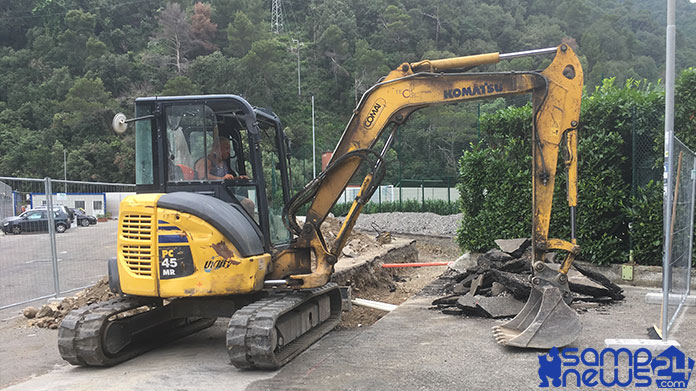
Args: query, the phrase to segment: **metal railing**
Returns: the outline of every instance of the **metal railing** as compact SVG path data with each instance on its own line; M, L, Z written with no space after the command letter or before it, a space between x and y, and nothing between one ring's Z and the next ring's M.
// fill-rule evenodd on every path
M678 139L674 137L673 141L674 149L674 158L670 172L672 188L666 189L671 195L671 205L665 205L665 213L669 213L668 225L668 231L664 245L663 279L662 336L664 340L668 340L668 335L690 292L690 285L694 219L694 204L696 193L696 155Z
M107 274L107 260L116 256L117 221L119 204L122 199L135 191L135 185L43 179L0 177L0 213L3 213L0 240L0 310L51 297L57 297L92 285ZM66 218L65 211L77 210L73 219ZM55 213L47 213L51 209Z

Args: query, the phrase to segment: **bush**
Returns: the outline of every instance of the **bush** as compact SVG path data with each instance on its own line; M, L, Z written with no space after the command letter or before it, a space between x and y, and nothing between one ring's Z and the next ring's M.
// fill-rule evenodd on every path
M635 239L640 262L648 262L654 251L655 229L653 218L642 209L653 207L652 201L626 206L626 201L630 199L631 179L631 138L634 132L656 134L655 128L663 102L663 96L654 88L630 80L621 88L614 86L612 79L607 79L592 97L585 97L580 118L578 153L579 168L577 228L578 243L581 248L580 259L599 264L627 261L629 245L628 221L639 213L645 213L646 225ZM480 145L464 153L460 161L460 179L459 188L461 196L462 220L457 239L462 248L471 251L483 251L493 247L495 238L530 237L531 231L531 105L509 108L481 117L482 129L487 136L487 146ZM549 237L570 239L569 214L566 199L566 174L559 156ZM635 116L636 111L649 120L637 123ZM661 214L662 207L658 206L653 212Z
M626 208L631 224L630 230L633 250L633 259L636 263L644 265L662 265L663 245L663 212L662 208L663 200L663 188L661 183L656 181L652 181L637 191L639 193L631 199L631 205Z
M462 216L461 226L458 230L457 241L462 248L472 251L486 251L494 245L494 240L500 238L529 237L531 229L531 156L528 152L530 148L528 141L511 138L508 143L502 145L498 148L485 148L480 145L474 147L469 151L465 151L460 161L460 180L458 186Z

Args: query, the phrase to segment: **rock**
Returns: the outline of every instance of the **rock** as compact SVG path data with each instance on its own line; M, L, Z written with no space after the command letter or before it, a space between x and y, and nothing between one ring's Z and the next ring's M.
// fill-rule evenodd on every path
M463 281L453 286L452 291L454 294L461 295L466 294L470 290Z
M527 273L531 272L530 258L518 258L505 262L498 270L514 273Z
M591 280L603 286L609 290L612 298L617 300L621 300L625 297L622 293L624 290L617 285L611 282L608 278L601 274L593 271L588 268L583 267L574 262L573 267Z
M484 275L483 274L478 274L480 275L476 276L471 283L470 289L469 291L471 295L476 295L481 287L482 287L484 279Z
M498 269L506 262L514 258L510 255L503 252L497 249L492 249L487 252L479 257L477 261L478 266L483 269Z
M463 313L467 315L472 315L481 316L484 314L478 305L476 300L473 295L468 294L467 295L461 296L457 302L457 306Z
M43 305L40 310L36 313L36 317L38 318L51 317L53 316L55 311L48 305ZM42 326L41 326L39 327L44 327Z
M527 276L495 270L491 270L489 273L494 281L496 281L504 285L512 294L516 299L526 301L531 291L531 286L528 280Z
M492 318L497 318L514 317L521 311L525 304L509 296L486 297L484 296L475 296L478 307L488 316Z
M351 258L355 256L355 251L350 247L347 246L343 248L342 252L344 256Z
M527 238L520 238L518 239L499 239L495 240L496 246L497 244L500 250L516 258L522 255L526 249L531 245L531 239Z
M390 232L381 232L377 235L376 240L377 242L382 245L391 243L392 241L392 237Z
M504 285L496 281L492 283L491 291L491 295L493 296L497 296L507 291L507 290Z
M445 297L439 298L433 301L432 305L442 306L446 306L447 307L455 305L458 299L459 299L459 295L451 295Z
M477 265L469 253L465 253L449 266L452 270L453 269L458 272L463 273L467 272L467 270Z
M23 314L26 318L31 319L35 318L38 311L39 310L34 307L30 307L32 306L28 307L23 310Z

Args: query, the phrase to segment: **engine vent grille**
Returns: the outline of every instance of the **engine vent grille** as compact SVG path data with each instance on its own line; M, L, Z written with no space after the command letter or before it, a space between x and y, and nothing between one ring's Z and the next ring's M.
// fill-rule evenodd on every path
M141 276L152 276L152 249L150 245L124 245L121 250L123 258L128 268L135 274Z
M153 217L149 215L131 214L126 214L121 221L121 230L123 238L134 240L143 240L150 241L152 237Z

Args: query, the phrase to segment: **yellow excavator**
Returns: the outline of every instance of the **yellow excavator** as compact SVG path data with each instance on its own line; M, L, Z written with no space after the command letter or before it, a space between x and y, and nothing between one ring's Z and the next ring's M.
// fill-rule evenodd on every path
M333 269L362 208L378 186L385 172L384 158L395 137L397 127L407 121L410 114L422 107L517 94L531 94L533 103L532 288L528 302L517 317L493 330L496 340L503 345L534 348L560 347L571 343L582 330L578 315L568 305L572 299L566 274L579 250L575 237L575 210L577 202L577 131L583 81L582 66L571 48L564 44L558 47L506 54L494 53L402 64L364 94L342 136L326 169L291 198L289 167L290 145L278 117L268 110L254 107L237 95L216 95L138 98L135 102L135 119L119 114L113 119L114 132L125 132L129 122L135 122L136 194L120 202L117 256L108 263L110 289L120 294L116 299L70 311L59 327L58 345L61 356L73 365L112 366L154 347L213 325L217 317L230 317L226 340L230 361L238 368L279 368L339 324L345 292L330 281ZM572 233L569 241L547 238L559 149L564 148ZM367 166L367 174L334 242L327 244L319 228L361 164ZM510 72L467 72L470 68L522 56L555 54L552 63L542 71ZM569 254L558 269L544 263L545 252L558 249ZM305 222L301 226L294 215L300 207L309 204Z

